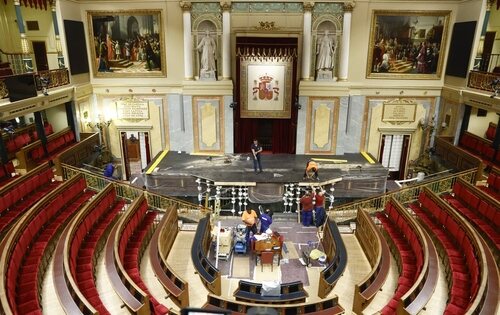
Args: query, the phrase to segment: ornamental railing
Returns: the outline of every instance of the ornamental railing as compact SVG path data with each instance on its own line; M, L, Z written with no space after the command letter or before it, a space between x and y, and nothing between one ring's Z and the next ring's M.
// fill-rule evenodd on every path
M500 74L472 70L469 73L468 82L467 87L482 90L490 92L495 92L494 86L493 82L500 77Z
M197 222L207 214L212 212L210 208L203 207L196 204L175 198L153 193L120 181L115 180L90 172L90 171L74 167L66 164L62 164L63 179L67 180L79 174L82 174L86 180L87 186L97 191L101 191L111 182L115 187L117 195L129 201L131 201L145 192L150 207L160 211L164 211L174 205L178 210L178 215L183 218L192 221Z
M42 91L44 87L49 88L53 88L67 85L70 83L69 72L67 68L58 69L41 71L33 74L35 81L37 91ZM5 98L9 96L9 92L7 87L4 81L5 77L0 77L0 99ZM43 85L46 84L46 86Z
M365 209L371 213L382 210L390 199L392 196L394 198L403 204L412 202L417 200L420 193L424 187L426 187L435 193L440 194L451 190L458 178L461 178L475 185L475 178L477 169L472 169L441 177L438 179L427 181L421 184L403 188L380 195L368 198L345 204L329 209L328 215L338 223L341 222L346 222L356 218L358 209Z

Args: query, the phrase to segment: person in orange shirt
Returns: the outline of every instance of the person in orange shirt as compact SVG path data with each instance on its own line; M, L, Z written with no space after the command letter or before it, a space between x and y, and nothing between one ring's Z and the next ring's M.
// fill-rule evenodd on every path
M242 216L242 220L243 222L246 226L246 237L247 244L249 241L250 233L251 231L253 235L257 233L257 225L258 217L256 213L253 209L248 208L243 212Z
M319 180L318 171L319 167L317 163L315 161L311 160L307 162L306 167L304 174L303 179L314 179Z

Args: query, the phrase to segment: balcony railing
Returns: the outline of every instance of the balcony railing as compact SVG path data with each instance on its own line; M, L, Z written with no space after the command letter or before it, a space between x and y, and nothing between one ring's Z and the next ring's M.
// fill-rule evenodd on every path
M490 92L495 92L494 86L493 82L500 77L500 73L485 72L473 70L469 72L468 84L466 85L470 88L472 88Z
M70 83L69 76L69 72L67 68L63 68L61 69L57 69L37 72L32 74L35 76L35 81L36 87L38 91L42 91L43 86L41 79L47 80L48 83L47 88L53 88L62 86L66 85ZM4 78L0 78L0 99L7 98L9 94L6 84L5 86Z

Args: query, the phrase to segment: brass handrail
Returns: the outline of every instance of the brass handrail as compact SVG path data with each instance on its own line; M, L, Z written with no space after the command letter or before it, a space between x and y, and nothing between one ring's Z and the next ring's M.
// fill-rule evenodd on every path
M62 164L63 179L66 180L71 178L79 174L82 174L87 182L87 186L95 190L100 191L106 187L111 181L115 187L117 195L127 200L131 201L144 193L144 190L126 183L110 179L104 176L93 173L87 170L78 168L67 164ZM172 206L177 207L180 216L187 217L192 220L197 221L202 218L208 213L212 213L211 209L192 203L186 201L171 197L164 196L153 192L146 191L145 193L148 201L148 205L153 208L160 211L165 211Z
M403 204L415 201L425 186L435 193L439 194L451 190L458 177L461 178L473 184L477 172L477 168L473 169L467 170L422 183L422 184L406 187L387 193L372 197L367 198L353 202L348 203L334 207L328 210L328 215L337 222L345 222L354 219L357 215L358 209L364 209L371 213L382 210L390 198L393 197L398 201Z

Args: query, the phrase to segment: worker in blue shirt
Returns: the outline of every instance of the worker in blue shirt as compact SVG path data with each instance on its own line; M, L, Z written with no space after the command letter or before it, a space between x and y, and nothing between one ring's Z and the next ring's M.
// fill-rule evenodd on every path
M113 178L113 174L115 170L116 166L116 164L112 162L111 162L107 164L106 165L104 169L103 175L108 178Z
M260 218L261 224L260 229L260 233L265 233L269 228L272 223L272 218L271 214L270 209L266 209L263 213L262 212Z

